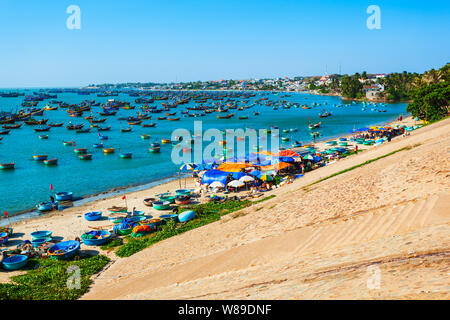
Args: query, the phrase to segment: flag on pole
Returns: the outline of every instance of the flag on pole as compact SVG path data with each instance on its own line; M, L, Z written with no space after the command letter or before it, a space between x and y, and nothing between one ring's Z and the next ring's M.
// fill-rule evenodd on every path
M126 198L125 194L122 198L122 200L125 200Z
M53 187L51 183L50 185L50 190L54 191L53 190Z
M8 214L6 210L5 209L4 214L7 218L8 216Z

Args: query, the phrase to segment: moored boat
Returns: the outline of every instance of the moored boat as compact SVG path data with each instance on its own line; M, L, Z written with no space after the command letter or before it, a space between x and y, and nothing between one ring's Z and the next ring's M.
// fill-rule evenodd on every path
M56 244L49 248L48 253L48 254L51 259L62 260L66 260L71 258L77 254L80 248L80 243L77 241L70 240L68 241L64 241Z
M105 148L104 150L103 148L103 153L106 154L111 154L115 152L115 149L113 148Z
M57 165L58 159L56 158L52 159L43 160L43 161L45 165Z
M83 154L85 155L80 155L79 158L81 160L92 160L92 154Z
M15 168L15 163L0 163L0 170L11 170Z

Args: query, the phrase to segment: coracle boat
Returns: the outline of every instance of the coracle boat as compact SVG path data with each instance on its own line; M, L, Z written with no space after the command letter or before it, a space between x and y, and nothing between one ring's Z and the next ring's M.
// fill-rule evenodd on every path
M128 212L128 208L124 207L118 207L114 206L110 208L107 209L112 213L126 213Z
M7 243L9 240L9 234L5 232L1 232L0 235L0 244L7 244Z
M92 231L84 233L81 237L82 240L85 245L92 246L97 246L102 245L109 241L111 237L111 233L108 231L101 230L99 231Z
M178 217L179 222L185 222L190 220L194 218L195 218L196 215L194 211L186 211L179 214Z
M80 155L78 156L80 160L92 160L92 154L83 154L85 155Z
M173 196L167 195L166 196L162 196L160 197L160 201L166 202L170 202L168 203L171 204L175 203L175 198L177 197Z
M17 270L22 268L27 265L28 261L28 256L24 255L15 255L4 258L2 262L4 269L9 270Z
M60 192L55 194L55 199L58 201L71 201L73 197L73 193L71 192Z
M43 212L51 211L55 208L55 204L51 202L44 202L36 205L36 207L38 211Z
M14 169L15 165L15 163L0 163L0 170L10 170Z
M84 218L88 221L94 221L98 220L102 218L102 212L89 212L84 214Z
M154 202L153 203L153 208L157 210L165 210L169 209L170 205L170 202L166 201L156 201Z
M50 231L44 230L46 231L36 231L31 233L30 235L33 241L39 239L43 239L47 241L50 241L52 238L52 232Z
M147 198L143 200L143 202L146 206L151 207L153 206L153 202L157 200L154 198Z
M179 205L186 205L190 203L191 202L190 197L191 196L185 195L180 195L175 198L175 203Z
M43 160L44 164L47 165L57 165L58 159L56 158L53 159Z
M113 148L105 148L104 150L103 148L103 153L106 154L111 154L115 152L115 149Z
M48 254L51 259L60 260L66 260L71 258L77 254L80 248L80 244L78 241L70 240L68 241L64 241L56 244L49 248L48 253Z

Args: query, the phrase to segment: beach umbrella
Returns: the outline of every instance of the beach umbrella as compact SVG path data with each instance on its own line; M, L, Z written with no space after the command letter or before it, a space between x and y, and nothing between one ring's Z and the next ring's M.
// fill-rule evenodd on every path
M211 188L223 188L225 187L223 183L219 181L215 181L213 182L208 186Z
M249 174L253 176L258 176L262 174L261 171L255 170L254 170L249 173Z
M305 160L309 160L313 161L314 159L314 157L310 154L307 155L302 158Z
M241 187L245 185L245 183L239 180L234 180L232 181L227 184L228 186L236 188Z
M273 181L274 179L271 175L265 174L264 174L260 176L260 179L264 181Z
M240 178L239 181L244 182L244 183L247 182L251 182L255 180L253 177L249 176L244 176Z
M191 163L189 164L184 164L180 167L180 171L186 171L193 170L198 167L196 164Z

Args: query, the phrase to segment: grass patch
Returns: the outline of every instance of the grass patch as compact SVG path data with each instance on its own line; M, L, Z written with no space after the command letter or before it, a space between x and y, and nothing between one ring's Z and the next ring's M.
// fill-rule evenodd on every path
M100 247L103 250L107 250L112 249L116 247L121 246L123 244L123 240L120 238L115 238L109 241L109 242L105 244Z
M268 196L264 198L253 202L253 204L257 204L271 199L276 197L276 195L271 195L269 196Z
M27 266L29 269L26 274L10 277L13 283L0 283L0 300L72 300L77 299L87 292L88 288L91 283L90 277L101 270L110 260L106 256L98 255L96 256L82 258L72 261L60 261L49 259L30 259ZM79 289L69 289L67 285L69 277L74 273L67 273L68 267L74 265L79 267L81 276Z
M360 164L351 167L333 174L331 175L316 181L302 188L305 191L307 191L309 187L334 177L350 171L355 169L366 165L381 159L392 155L401 151L413 149L413 146L408 146L410 147L405 147L394 151L379 157L372 159Z

